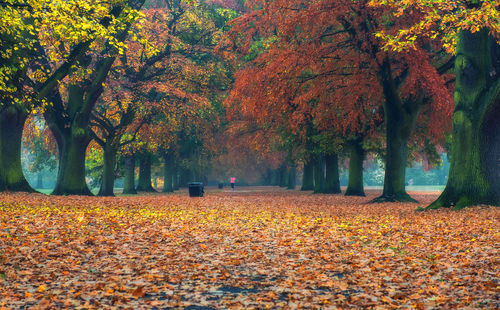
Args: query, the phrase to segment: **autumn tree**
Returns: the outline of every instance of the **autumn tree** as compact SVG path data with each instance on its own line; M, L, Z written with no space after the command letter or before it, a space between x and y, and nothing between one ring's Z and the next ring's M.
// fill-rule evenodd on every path
M123 4L120 0L104 3L73 1L31 1L10 0L0 2L0 14L2 18L0 23L0 160L2 167L0 171L0 190L32 191L22 172L20 158L22 132L26 118L30 112L44 106L46 96L57 87L58 83L71 73L73 67L87 50L98 41L102 41L114 34L112 24L123 9ZM54 46L64 47L58 51Z
M260 38L267 51L256 58L258 65L251 71L247 69L241 84L248 84L248 80L266 80L267 84L260 84L251 95L254 101L271 103L277 113L292 106L300 112L287 118L296 124L303 124L308 114L302 112L308 109L311 121L317 121L315 116L332 113L330 119L341 125L336 133L342 135L349 122L354 121L358 124L369 124L370 129L374 127L371 111L379 111L379 106L383 107L386 132L386 147L385 162L386 176L383 193L377 201L399 201L412 200L405 191L405 170L407 161L408 143L422 110L434 113L436 122L431 125L446 128L446 116L451 105L451 99L445 84L447 80L442 75L451 68L452 60L424 41L414 50L398 53L385 51L383 41L374 34L381 29L393 28L390 9L369 6L369 1L339 1L327 0L310 2L298 1L253 1L254 10L235 21L232 42L236 42L245 53L252 53L253 43L245 38ZM267 79L261 79L258 74L267 74ZM348 112L338 114L337 109ZM431 111L427 106L435 107Z
M147 126L140 131L140 138L133 149L141 163L138 190L152 190L150 160L152 155L158 152L169 164L165 171L170 174L174 165L175 149L171 144L176 134L179 121L197 127L189 122L189 116L198 114L197 109L203 110L199 103L214 99L217 92L214 87L223 78L224 70L211 53L221 29L227 20L225 8L216 9L209 1L198 1L194 4L188 1L171 0L148 3L149 9L145 11L146 17L141 25L141 31L133 31L138 38L127 42L128 49L123 57L119 57L115 63L110 81L110 91L121 89L117 95L123 97L124 92L129 93L129 99L125 109L138 109ZM132 171L127 169L127 192L133 192L130 188ZM102 124L109 117L102 114L97 116ZM131 169L132 158L126 158L127 164ZM186 106L192 106L191 110L186 110ZM120 115L116 120L124 120ZM107 111L105 104L102 112Z
M399 28L397 33L379 33L386 41L388 47L395 50L412 49L416 38L438 40L449 53L457 55L454 66L456 76L455 89L455 108L453 114L453 138L450 157L450 169L448 181L445 189L441 195L429 208L452 207L458 209L472 205L483 204L500 205L500 116L500 21L498 1L420 1L416 4L412 1L389 1L384 3L396 10L401 20L418 12L420 17L414 24Z
M45 109L44 116L58 144L59 156L59 168L57 182L53 194L74 194L91 195L85 180L85 152L91 139L89 125L92 112L104 88L104 83L117 55L124 53L125 44L123 43L128 35L131 26L138 16L137 10L141 8L144 1L140 0L121 4L115 21L112 26L114 34L94 47L93 51L81 55L78 59L79 66L72 71L72 76L58 89L52 92L48 97L51 104ZM65 45L58 45L58 49L65 49Z
M100 190L98 196L114 196L113 190L116 176L117 166L117 154L122 148L135 140L138 132L146 120L147 115L141 115L139 110L141 106L137 106L138 101L134 102L132 98L126 96L127 92L123 91L118 85L117 89L108 91L112 94L107 94L110 98L106 97L98 104L92 114L91 123L92 128L90 134L103 150L103 165Z

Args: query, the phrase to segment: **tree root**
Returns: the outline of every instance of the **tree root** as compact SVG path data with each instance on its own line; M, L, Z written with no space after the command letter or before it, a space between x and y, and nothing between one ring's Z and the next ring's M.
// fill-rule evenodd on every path
M413 198L405 192L403 193L399 193L391 195L386 195L382 194L382 195L370 201L370 203L376 203L397 202L407 202L418 203L418 201Z

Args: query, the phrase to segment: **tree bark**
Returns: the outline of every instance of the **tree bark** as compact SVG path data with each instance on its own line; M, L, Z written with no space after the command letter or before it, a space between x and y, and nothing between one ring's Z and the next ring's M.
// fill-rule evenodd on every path
M53 104L45 113L45 117L49 127L54 135L58 145L59 155L59 167L55 189L52 193L54 195L93 195L86 184L85 159L86 150L90 140L89 123L90 113L82 113L81 109L85 102L84 97L85 91L82 86L72 85L68 87L67 111L65 109L60 95L57 91L53 93Z
M169 193L174 191L173 184L173 170L174 172L173 165L173 161L171 157L167 154L166 154L162 157L164 157L164 181L163 192Z
M22 136L25 122L27 118L28 114L24 107L20 107L13 105L5 107L0 111L0 191L31 192L35 190L30 186L25 177L22 169L21 160L21 148Z
M59 159L59 167L56 185L52 195L86 195L91 196L92 194L86 182L85 161L85 156L87 147L90 141L86 132L85 129L73 124L71 134L63 135L61 140Z
M118 150L112 146L108 145L104 146L104 151L103 162L104 160L102 180L100 190L98 194L100 196L114 196L114 186L115 180L116 162L117 154Z
M127 155L124 159L124 185L123 194L137 194L137 192L135 188L135 156L133 155Z
M326 174L324 188L324 193L333 194L337 194L341 193L340 182L339 170L338 159L338 154L330 154L325 156L326 170Z
M296 165L295 163L291 163L289 167L288 178L288 184L287 189L294 190L296 189Z
M304 191L314 190L314 171L313 173L314 166L312 160L310 160L304 163L303 174L301 190Z
M314 193L324 193L325 188L325 184L324 163L323 158L317 155L314 159L313 163L314 181Z
M151 178L151 167L152 161L151 154L147 154L140 156L139 161L140 162L139 175L138 185L136 189L137 191L148 192L156 192L152 185Z
M407 160L408 144L409 138L415 127L416 122L422 106L418 100L412 101L402 102L393 78L389 63L386 59L384 63L381 75L383 90L385 98L384 105L384 109L386 128L386 145L385 172L383 192L381 196L373 200L373 202L417 202L412 198L407 194L405 186L405 177Z
M348 184L345 196L365 196L364 188L363 183L363 163L365 155L365 152L362 145L362 139L358 139L351 141L348 145L350 156L349 161L348 180Z
M455 108L453 116L453 137L450 158L450 170L447 184L441 196L427 208L451 207L457 209L480 204L500 206L500 58L500 47L494 38L490 37L487 30L482 30L473 34L465 31L461 32L458 37L457 54L455 66L456 77L455 88Z

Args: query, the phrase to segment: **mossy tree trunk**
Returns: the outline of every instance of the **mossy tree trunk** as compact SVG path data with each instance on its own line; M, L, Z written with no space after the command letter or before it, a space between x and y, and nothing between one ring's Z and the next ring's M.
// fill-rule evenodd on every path
M313 160L314 183L314 193L324 193L325 187L325 174L323 157L321 156L315 156Z
M405 181L408 147L408 141L415 127L416 121L421 110L423 99L412 98L402 103L396 83L393 78L389 62L386 58L382 66L381 81L385 98L384 105L384 109L386 129L386 143L385 172L383 192L381 196L373 200L375 202L417 202L407 194L405 186Z
M126 194L137 194L137 192L135 188L135 156L133 155L126 155L124 159L124 186L123 193Z
M365 156L365 152L363 148L363 139L356 139L348 142L349 157L348 184L345 195L348 196L365 196L364 188L363 183L363 163Z
M55 195L92 195L92 194L86 183L85 158L86 150L90 140L84 128L73 125L71 133L62 136L59 156L59 167L55 189L52 194Z
M500 47L494 38L490 37L486 29L473 34L466 31L459 33L455 66L456 79L455 86L455 108L453 116L453 137L450 158L450 170L447 184L441 196L427 208L451 207L458 209L479 204L500 205Z
M136 189L137 191L148 192L156 192L152 185L151 179L152 173L151 175L152 158L151 154L147 153L142 155L139 158L139 177L138 184Z
M114 61L114 57L108 57L97 62L95 71L90 79L68 87L68 96L66 104L63 103L62 97L58 90L53 91L50 95L49 101L53 104L46 108L44 115L48 125L52 132L58 144L59 154L59 168L56 186L52 194L57 195L66 195L70 194L79 195L92 195L85 181L85 157L86 149L91 139L90 120L92 111L103 90L103 84ZM82 55L79 63L83 66L88 66L91 62L91 58L86 55Z
M324 193L332 194L336 194L341 193L340 182L339 170L338 159L338 154L329 154L325 156L325 162L326 174L324 188Z
M104 163L103 166L103 170L101 186L98 195L101 196L114 196L114 189L116 166L116 161L117 157L118 149L112 145L106 144L104 148L104 152L103 159Z
M24 106L11 104L11 106L3 107L0 113L0 191L17 191L32 192L34 191L27 181L22 170L21 159L21 147L24 125L27 118L28 114Z
M103 85L115 60L115 56L101 57L96 57L84 52L78 53L75 60L81 67L93 67L92 75L68 87L67 103L63 104L63 99L57 88L46 92L46 96L52 104L46 107L44 115L49 127L58 143L59 153L59 168L57 181L53 194L60 195L74 194L83 195L92 195L85 181L85 155L86 149L91 139L90 119L95 106L103 91ZM118 42L122 42L127 38L131 23L122 28L115 38ZM139 9L143 6L144 0L129 2L132 8ZM119 6L112 10L112 15L117 16L121 13L123 7ZM70 73L73 68L69 68Z
M173 176L174 172L173 165L174 161L171 155L167 154L163 154L164 162L164 181L163 192L169 193L174 191L173 182Z
M58 91L54 92L51 99L52 105L45 111L45 119L55 138L58 146L59 156L59 167L56 184L52 195L92 195L87 185L85 178L86 174L85 169L85 157L87 146L91 140L90 137L89 125L90 111L86 114L82 109L88 108L88 103L85 99L85 90L82 86L72 85L68 87L68 100L66 106L62 103L62 98Z
M296 164L294 163L290 163L289 168L288 176L288 180L287 189L294 190L296 189Z
M313 168L314 170L313 160L309 160L304 163L302 182L301 190L304 191L314 190L314 175Z

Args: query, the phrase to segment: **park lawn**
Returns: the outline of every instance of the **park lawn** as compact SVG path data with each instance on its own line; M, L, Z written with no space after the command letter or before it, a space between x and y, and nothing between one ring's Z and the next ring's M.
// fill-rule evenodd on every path
M483 206L457 211L443 210L428 212L414 212L419 204L366 204L378 192L372 192L361 198L293 192L292 191L209 192L204 198L189 198L186 194L137 196L110 198L82 197L51 197L38 194L4 194L0 196L0 307L18 309L22 307L59 308L63 307L102 308L162 308L166 307L195 309L258 308L345 308L364 307L381 309L399 307L434 308L455 308L464 307L499 308L498 248L500 209L493 207ZM436 198L436 194L412 193L424 205Z

